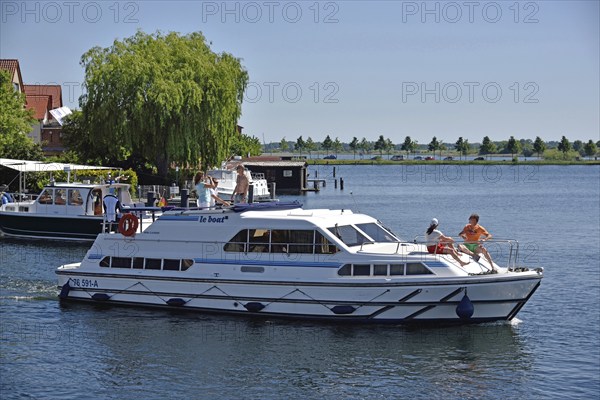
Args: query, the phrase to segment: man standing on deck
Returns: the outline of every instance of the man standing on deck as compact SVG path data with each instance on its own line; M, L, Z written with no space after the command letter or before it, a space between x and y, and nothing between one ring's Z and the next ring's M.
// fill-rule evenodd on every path
M104 221L109 223L109 227L108 232L112 232L112 225L117 219L117 210L121 213L121 206L120 202L116 196L114 187L109 189L109 194L104 197L103 201L105 212L104 217Z
M247 203L247 199L248 193L249 183L248 179L245 174L245 170L244 166L240 164L236 168L238 175L236 181L236 185L233 192L230 200L236 203Z

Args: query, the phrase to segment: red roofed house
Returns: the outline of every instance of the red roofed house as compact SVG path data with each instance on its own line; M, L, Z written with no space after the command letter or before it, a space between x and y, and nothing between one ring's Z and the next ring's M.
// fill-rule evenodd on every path
M28 134L35 142L41 144L43 150L46 155L50 155L61 153L64 149L62 142L62 128L49 111L63 106L62 99L62 89L60 85L24 85L22 77L19 62L15 59L0 59L0 69L8 71L12 78L13 86L16 91L26 94L26 102L24 106L28 109L32 109L34 113L34 118L38 121L33 125L33 129Z
M24 93L24 85L22 80L20 68L18 60L14 59L0 59L0 69L8 71L12 79L14 89L20 93Z
M39 130L37 126L34 126L34 135L39 136L33 138L37 143L41 143L45 155L55 155L63 152L64 148L62 141L62 129L60 124L53 117L49 111L63 106L62 99L62 89L60 85L26 85L24 87L27 100L27 107L34 109L36 119L40 121ZM42 117L42 112L46 113Z

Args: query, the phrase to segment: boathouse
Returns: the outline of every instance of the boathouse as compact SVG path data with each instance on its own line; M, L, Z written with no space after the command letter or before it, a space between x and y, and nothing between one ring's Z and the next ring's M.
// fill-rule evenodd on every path
M262 173L269 184L276 183L276 194L300 194L306 190L307 178L307 168L308 164L304 161L264 161L242 160L242 163L253 173Z

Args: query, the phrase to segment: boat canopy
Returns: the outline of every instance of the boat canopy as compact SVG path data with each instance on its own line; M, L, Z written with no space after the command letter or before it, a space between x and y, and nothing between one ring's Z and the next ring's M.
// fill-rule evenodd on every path
M0 158L0 166L12 169L21 172L42 172L65 171L88 170L103 170L120 169L114 167L92 166L67 163L50 162L52 163L38 161L24 160Z

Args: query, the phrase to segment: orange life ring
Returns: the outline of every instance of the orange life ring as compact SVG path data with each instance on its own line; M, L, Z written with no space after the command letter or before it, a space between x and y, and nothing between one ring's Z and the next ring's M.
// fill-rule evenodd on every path
M136 232L138 228L139 223L138 218L134 215L129 213L123 215L120 220L118 225L118 229L121 234L128 237L133 236Z

